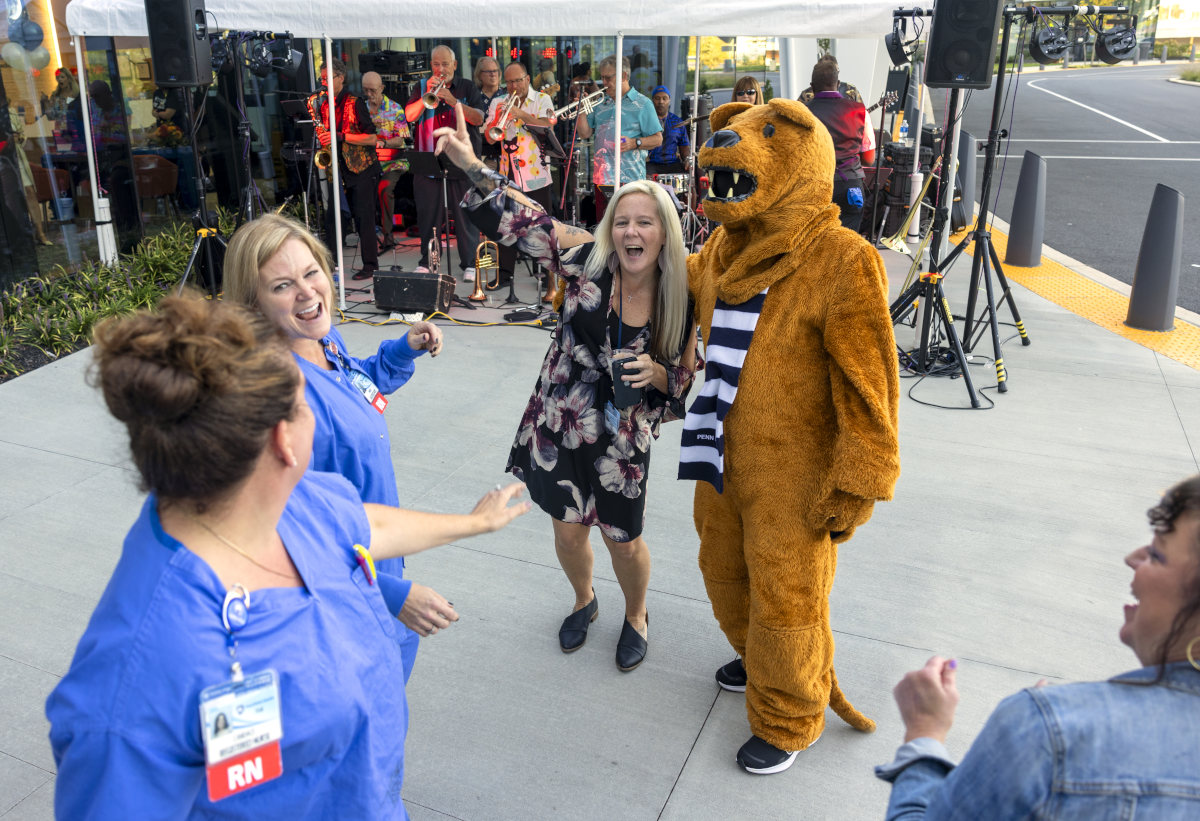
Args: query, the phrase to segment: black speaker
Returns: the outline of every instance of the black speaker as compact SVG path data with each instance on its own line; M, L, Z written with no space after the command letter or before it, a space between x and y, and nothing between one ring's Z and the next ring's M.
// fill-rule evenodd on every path
M936 4L927 45L924 83L931 88L946 88L985 89L990 86L997 49L997 37L1004 4L999 0L940 0Z
M204 0L145 0L154 82L159 87L190 87L210 84L212 77L211 53Z
M407 272L393 268L376 271L373 280L375 303L379 309L403 313L420 312L426 314L436 311L448 312L454 292L455 279L446 274L435 274L428 272Z

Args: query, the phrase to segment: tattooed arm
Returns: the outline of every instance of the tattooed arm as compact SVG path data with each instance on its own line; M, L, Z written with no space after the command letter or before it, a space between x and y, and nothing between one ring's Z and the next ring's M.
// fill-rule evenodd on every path
M459 116L457 128L443 127L434 132L436 142L435 153L445 153L455 165L462 169L479 192L485 196L493 191L503 179L497 173L488 168L475 155L468 136L461 106L457 106ZM560 251L592 241L592 235L586 230L555 220L554 224L557 246ZM504 193L514 202L541 211L545 210L513 185L508 185Z

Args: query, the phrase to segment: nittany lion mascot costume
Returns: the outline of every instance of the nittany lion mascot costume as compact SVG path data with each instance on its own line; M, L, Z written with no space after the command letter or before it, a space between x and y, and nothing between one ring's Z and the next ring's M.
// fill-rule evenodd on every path
M736 758L749 773L780 772L822 734L827 704L852 727L869 732L876 726L847 701L835 678L828 600L836 570L837 547L871 516L875 501L889 499L899 474L897 357L887 303L886 274L878 252L857 234L840 226L838 207L831 202L835 170L834 149L828 132L801 102L776 99L765 105L726 104L711 113L712 137L698 156L711 181L704 212L720 224L699 253L688 257L689 282L706 348L706 380L684 424L680 477L697 479L693 512L700 541L699 562L715 616L739 658L717 671L720 686L744 691L752 736Z

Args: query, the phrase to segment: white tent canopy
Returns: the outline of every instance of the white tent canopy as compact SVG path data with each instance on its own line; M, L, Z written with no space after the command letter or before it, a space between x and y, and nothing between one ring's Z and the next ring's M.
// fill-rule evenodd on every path
M211 29L288 31L299 38L438 37L480 35L529 36L568 34L579 36L607 36L620 31L626 36L708 36L755 35L785 37L878 37L889 30L897 0L690 0L678 3L617 0L589 3L578 0L506 0L502 3L484 3L479 0L440 0L428 3L343 0L333 5L319 0L296 0L286 3L257 0L207 0ZM72 0L65 11L71 35L110 36L147 36L145 4L139 0Z

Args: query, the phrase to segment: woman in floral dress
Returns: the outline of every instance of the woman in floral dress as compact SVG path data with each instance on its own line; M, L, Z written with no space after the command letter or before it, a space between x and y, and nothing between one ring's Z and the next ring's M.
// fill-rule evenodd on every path
M697 365L695 327L687 292L685 253L678 217L667 193L655 183L640 181L621 186L594 234L553 220L474 156L460 115L458 129L440 129L438 148L465 170L476 186L465 202L480 230L527 253L564 281L560 324L554 335L510 453L507 469L527 484L531 498L553 518L556 553L575 593L574 611L565 619L558 635L563 653L582 647L599 607L592 586L593 553L589 540L591 527L598 526L625 598L625 620L615 655L618 668L627 672L640 665L647 651L646 595L650 570L649 550L642 536L650 446L664 418L679 417ZM623 408L615 400L612 362L625 360L620 378L640 394Z

